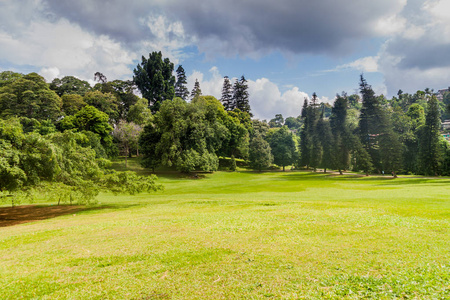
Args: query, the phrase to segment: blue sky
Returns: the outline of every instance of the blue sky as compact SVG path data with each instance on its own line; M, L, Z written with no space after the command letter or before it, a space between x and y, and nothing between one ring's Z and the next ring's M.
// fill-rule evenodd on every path
M138 0L129 1L113 0L106 1L80 0L0 0L0 71L11 70L24 73L38 72L51 82L52 78L73 75L92 82L94 72L102 72L110 80L132 78L132 72L142 56L154 51L160 51L174 63L183 65L188 77L188 88L192 89L195 79L199 79L202 92L220 98L223 76L234 78L244 75L248 80L252 112L258 118L269 119L279 112L286 116L298 116L304 98L316 92L323 101L332 102L336 93L344 91L350 94L357 91L359 76L362 72L376 92L391 97L400 89L410 93L428 87L436 90L450 86L450 0L319 0L315 1L299 0L230 0L226 1Z

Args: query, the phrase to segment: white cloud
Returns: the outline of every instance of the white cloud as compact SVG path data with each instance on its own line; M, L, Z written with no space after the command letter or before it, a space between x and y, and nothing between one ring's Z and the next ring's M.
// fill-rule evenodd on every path
M26 29L19 34L15 34L0 30L0 57L15 65L32 65L42 70L48 78L56 74L57 76L76 75L83 79L92 78L94 73L99 71L112 78L120 78L132 75L129 66L137 56L126 50L118 43L105 36L96 36L84 31L77 25L64 20L54 23L44 20L30 22Z
M378 72L378 63L379 57L377 56L370 56L368 57L364 57L356 60L350 63L345 64L337 66L334 70L329 70L332 71L338 71L346 69L354 69L363 72Z
M47 82L50 82L54 79L58 77L60 73L59 69L56 67L52 67L50 68L42 68L39 72L39 74L43 76L45 78Z
M204 79L204 75L202 72L194 70L187 78L187 86L190 92L193 89L196 78L199 82L200 86L203 95L211 95L219 99L221 98L221 92L223 84L223 77L220 73L217 67L213 66L209 71L210 74L209 79Z

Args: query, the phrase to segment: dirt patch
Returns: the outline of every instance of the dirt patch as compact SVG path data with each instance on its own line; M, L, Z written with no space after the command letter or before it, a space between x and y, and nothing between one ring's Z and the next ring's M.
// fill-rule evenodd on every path
M0 207L0 227L5 227L35 221L48 219L77 212L85 209L81 206L47 206L25 205L22 206L10 207Z

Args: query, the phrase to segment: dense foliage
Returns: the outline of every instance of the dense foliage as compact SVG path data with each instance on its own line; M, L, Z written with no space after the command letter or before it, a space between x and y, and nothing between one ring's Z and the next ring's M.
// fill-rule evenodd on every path
M164 167L186 172L199 171L214 171L219 169L219 157L231 162L227 169L236 170L236 159L243 159L250 167L260 171L269 168L274 163L285 170L286 166L310 169L336 170L341 173L345 170L362 171L366 173L399 174L450 175L450 145L442 136L441 122L450 116L450 91L439 94L439 101L429 88L411 95L400 91L391 100L377 94L361 75L359 95L337 95L334 104L320 103L316 94L305 100L299 116L285 118L279 113L269 121L252 119L247 81L244 76L235 80L233 86L228 76L224 78L220 101L211 96L203 96L198 79L189 95L185 71L182 66L177 67L175 80L173 63L159 52L152 52L135 67L133 80L109 80L100 72L94 73L95 86L70 75L46 84L43 77L35 73L25 75L8 71L0 73L0 190L2 194L35 189L51 182L58 202L76 198L90 201L100 189L105 188L118 192L134 193L156 188L153 177L143 179L128 173L112 173L106 168L108 159L121 154L126 157L141 156L143 166L153 169ZM143 98L135 94L138 89Z

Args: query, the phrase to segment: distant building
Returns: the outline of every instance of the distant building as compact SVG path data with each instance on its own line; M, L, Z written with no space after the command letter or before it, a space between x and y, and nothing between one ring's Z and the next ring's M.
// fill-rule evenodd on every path
M446 140L450 142L450 133L443 133L442 135Z
M450 130L450 120L444 120L446 121L442 122L442 129L445 131Z
M440 101L443 101L443 97L446 92L450 92L450 87L446 89L444 89L438 90L436 94L435 94L437 99Z

